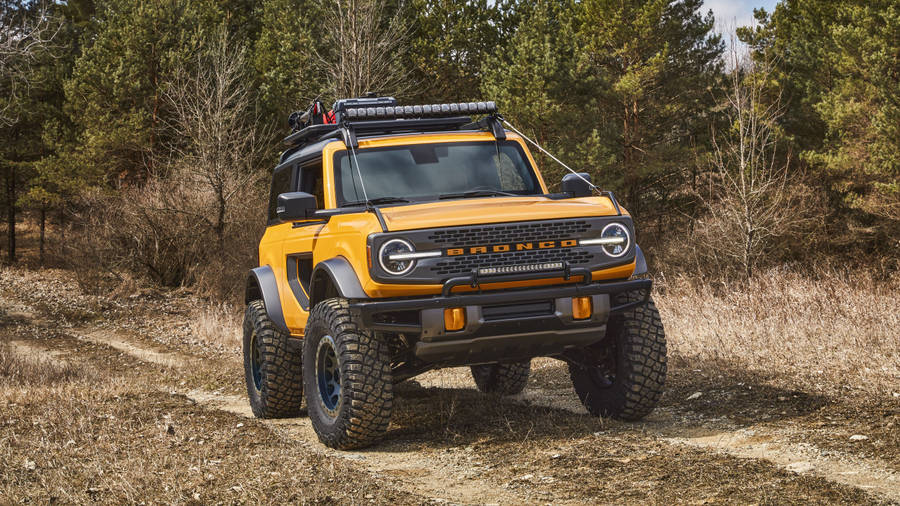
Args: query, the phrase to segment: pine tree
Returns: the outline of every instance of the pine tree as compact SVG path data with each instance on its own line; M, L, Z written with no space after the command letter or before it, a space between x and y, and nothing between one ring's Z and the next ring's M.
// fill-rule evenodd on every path
M754 30L744 29L739 35L755 49L758 58L768 58L776 61L780 72L772 86L786 91L789 107L783 122L784 132L801 153L801 158L830 196L831 210L828 221L844 242L870 249L878 245L895 244L900 236L900 109L900 88L897 83L900 64L900 6L889 0L845 0L825 3L806 0L790 0L780 3L771 15L763 11L756 12L760 26Z
M596 89L592 104L599 142L614 149L617 158L615 165L604 167L605 180L614 180L613 186L624 190L623 199L631 212L648 213L644 220L666 214L669 210L664 208L693 156L690 148L697 138L707 136L711 105L710 89L721 71L720 56L723 50L721 38L712 32L714 21L712 13L701 14L702 0L649 0L587 0L581 5L577 38L580 49L579 64L585 80Z
M411 28L408 59L412 72L411 79L415 84L414 100L422 103L475 100L480 98L481 71L486 59L500 48L508 31L512 14L510 4L501 2L454 0L413 0L409 12L414 14L408 24Z
M481 88L484 96L497 101L505 116L525 134L557 155L578 160L577 169L592 172L589 162L596 159L605 147L595 145L590 157L584 158L585 152L576 148L584 140L580 135L583 124L579 97L584 97L587 92L574 76L576 50L571 23L573 4L539 0L531 5L521 4L519 14L523 21L501 50L485 60ZM548 185L555 187L565 170L535 150L534 153Z
M166 77L196 51L204 35L217 25L221 15L211 1L163 0L136 2L129 0L105 0L98 3L92 30L85 36L83 52L76 62L72 77L65 83L68 110L79 131L78 147L70 157L73 163L95 164L112 181L132 182L144 180L154 169L154 159L165 144L164 135L166 112L162 93Z
M321 26L321 3L304 0L264 0L259 8L260 34L254 48L253 63L260 80L259 92L261 104L264 108L264 120L282 129L287 127L286 118L291 111L303 108L312 100L324 92L324 83L315 57L321 39L315 36L317 30L323 30L327 27Z

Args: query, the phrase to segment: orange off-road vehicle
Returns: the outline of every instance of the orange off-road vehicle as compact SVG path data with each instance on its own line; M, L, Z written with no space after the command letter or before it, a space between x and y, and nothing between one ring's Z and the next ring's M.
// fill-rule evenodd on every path
M324 445L344 449L367 446L386 433L392 413L393 385L435 368L469 365L478 389L493 395L515 395L525 388L532 358L546 355L566 362L577 394L590 414L637 420L652 411L661 394L666 373L666 343L660 316L650 297L651 281L639 276L647 271L631 218L610 192L600 192L583 172L564 176L559 193L550 193L525 143L530 141L502 118L492 102L400 106L389 96L339 100L328 114L317 103L303 115L292 115L293 132L272 178L267 229L259 245L259 267L251 270L247 281L243 349L249 400L255 415L262 418L298 416L304 390L313 427Z

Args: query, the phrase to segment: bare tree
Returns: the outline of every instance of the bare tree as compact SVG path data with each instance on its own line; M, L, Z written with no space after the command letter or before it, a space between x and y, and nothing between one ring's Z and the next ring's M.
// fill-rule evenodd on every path
M258 168L270 145L271 132L260 129L260 115L256 109L248 68L246 48L235 45L223 28L217 34L211 43L197 54L194 61L188 62L174 77L167 88L166 99L173 112L172 126L175 135L168 161L168 179L181 188L192 188L193 202L178 202L170 204L171 210L191 214L210 227L215 234L220 252L224 251L224 241L229 215L249 189L265 173Z
M330 7L326 12L325 21L328 53L319 54L319 61L329 79L331 91L336 98L349 97L358 97L369 91L402 95L409 89L408 75L399 64L399 56L408 43L408 33L400 15L402 5L391 18L384 17L388 6L386 0L331 0Z
M760 260L770 249L775 238L783 235L803 218L794 205L796 193L789 184L788 171L792 155L777 146L777 124L783 113L780 91L772 92L768 85L773 71L773 62L751 58L747 49L739 47L733 36L730 50L727 54L729 69L727 89L720 106L730 127L724 132L713 131L713 150L708 194L701 196L709 215L704 221L708 250L738 262L747 277L751 277Z
M7 97L0 105L0 125L10 125L16 122L18 99L23 90L27 88L29 80L29 70L42 52L46 50L58 32L59 26L54 26L48 10L48 4L40 2L37 6L3 0L0 3L0 76L2 76Z

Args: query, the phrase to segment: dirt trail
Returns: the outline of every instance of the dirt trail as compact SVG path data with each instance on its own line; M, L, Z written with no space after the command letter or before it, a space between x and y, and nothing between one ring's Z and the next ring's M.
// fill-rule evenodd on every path
M442 461L437 467L434 459L411 452L390 451L390 443L384 451L366 450L355 452L342 452L329 449L320 444L307 417L293 419L265 421L298 443L317 453L350 461L364 468L376 477L389 479L396 486L435 502L460 502L466 504L505 504L534 503L526 497L500 487L495 483L473 477L469 469L452 462ZM105 345L143 361L175 369L181 369L192 363L192 358L181 354L155 351L124 333L103 329L78 329L69 333L76 338L100 345ZM220 410L247 418L253 418L247 399L243 396L194 389L171 392L183 395L205 408ZM63 356L63 352L38 347L18 341L15 346L18 351L51 359ZM564 504L569 501L557 501Z
M835 482L863 489L896 503L900 504L900 472L892 470L888 464L877 459L865 459L834 451L826 452L810 443L791 441L796 435L764 425L756 425L728 430L698 429L697 424L685 424L668 410L659 409L648 417L644 429L672 443L717 451L741 458L766 460L788 471L816 476ZM530 404L565 410L577 414L586 414L585 410L573 393L563 389L552 390L536 388L531 388L512 399ZM423 387L444 388L466 388L471 383L466 368L428 373L417 379Z
M8 341L13 351L20 355L34 357L36 357L42 360L48 360L60 362L64 362L68 354L66 352L59 350L47 349L36 346L26 341L18 340L11 341Z
M474 478L468 470L452 463L441 462L436 468L434 459L408 452L382 451L368 449L355 452L342 452L329 449L319 443L308 417L282 420L270 420L266 422L288 434L295 441L306 446L312 451L326 455L356 462L375 476L392 479L394 485L436 502L447 501L469 504L504 504L533 503L529 499L499 487L494 483ZM193 390L185 393L187 397L201 405L249 418L253 416L245 396L217 394L205 391Z
M891 471L886 463L873 459L863 459L844 454L832 452L826 457L821 449L807 443L794 443L785 440L786 435L770 429L754 428L746 428L735 431L695 437L673 437L667 439L675 443L681 443L696 447L707 448L727 453L741 458L754 459L765 459L787 470L799 473L820 476L832 481L863 489L896 503L900 503L900 474Z
M476 471L471 456L443 453L433 448L418 449L407 441L387 441L374 449L355 452L339 452L328 449L319 443L307 417L263 422L313 453L342 459L366 470L372 477L433 502L488 503L506 504L547 502L562 503L585 503L584 499L561 493L543 491L544 496L536 497L534 491L517 485L516 480ZM657 411L641 426L640 433L675 447L682 445L750 460L770 462L780 468L800 475L813 476L863 490L886 501L900 503L900 475L887 464L876 459L836 452L825 452L808 442L792 440L797 434L778 430L765 424L737 427L701 428L665 408ZM140 336L109 329L81 328L67 333L80 340L112 349L144 362L161 366L186 374L197 359L187 354L154 350ZM512 401L523 405L544 407L584 415L584 410L569 386L550 386L546 388L533 386ZM246 397L197 388L182 381L183 387L172 393L183 395L205 409L217 410L252 419ZM472 389L472 383L467 368L427 373L416 380L423 389ZM50 360L65 359L70 352L54 349L50 341L32 342L17 339L9 342L17 353L42 356ZM16 313L6 310L6 316L40 325L42 321L30 311L17 308ZM547 362L537 361L534 368L540 370ZM529 473L523 477L524 481L532 480ZM523 451L519 458L525 458L529 452Z
M191 359L173 353L161 352L150 349L119 333L106 330L77 329L70 333L79 339L102 345L106 345L140 360L155 364L173 368L180 368L189 363Z

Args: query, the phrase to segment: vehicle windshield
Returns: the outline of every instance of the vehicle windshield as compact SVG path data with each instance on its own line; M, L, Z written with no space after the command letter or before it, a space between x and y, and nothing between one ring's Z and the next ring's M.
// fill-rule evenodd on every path
M483 141L422 144L361 149L356 152L359 170L348 149L336 153L334 161L338 206L354 205L366 201L359 178L361 173L369 201L379 200L383 203L504 195L530 195L543 193L535 173L519 144L512 141Z

